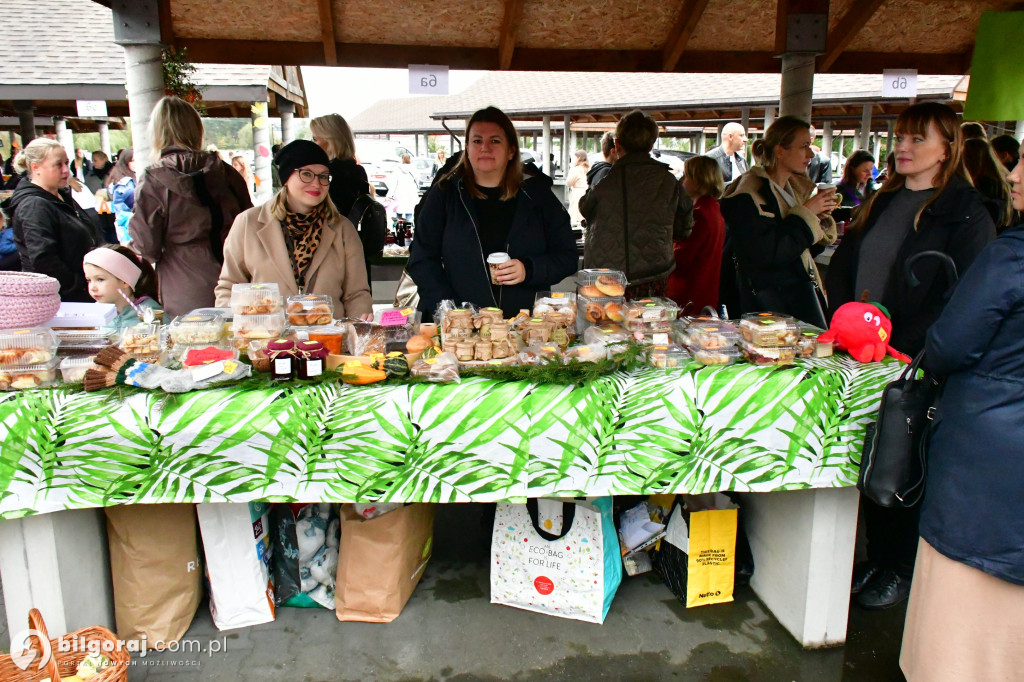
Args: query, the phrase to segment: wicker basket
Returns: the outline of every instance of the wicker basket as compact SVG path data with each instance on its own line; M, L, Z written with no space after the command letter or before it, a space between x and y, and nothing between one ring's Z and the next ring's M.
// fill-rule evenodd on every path
M130 654L123 646L119 648L116 636L106 628L95 626L80 629L55 639L49 639L51 654L47 665L41 669L37 668L34 661L24 671L14 663L11 654L0 655L0 679L4 682L38 682L49 677L53 682L75 674L78 664L88 655L90 643L98 642L102 653L110 659L111 665L90 679L90 682L127 682ZM42 633L43 637L49 638L41 613L33 607L29 614L29 627ZM73 640L78 639L78 647L72 645L72 649L85 649L65 652L60 651L60 642ZM31 645L36 652L42 653L41 641L33 637ZM84 637L85 647L80 646Z
M25 272L0 271L0 329L8 329L37 326L53 318L60 306L60 283L54 278L42 274Z

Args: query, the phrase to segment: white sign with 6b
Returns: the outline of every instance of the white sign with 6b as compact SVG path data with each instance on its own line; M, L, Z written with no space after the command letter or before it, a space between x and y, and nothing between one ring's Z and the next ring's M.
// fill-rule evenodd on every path
M891 70L887 69L883 71L882 97L905 98L915 98L917 95L917 71L912 69L910 70Z

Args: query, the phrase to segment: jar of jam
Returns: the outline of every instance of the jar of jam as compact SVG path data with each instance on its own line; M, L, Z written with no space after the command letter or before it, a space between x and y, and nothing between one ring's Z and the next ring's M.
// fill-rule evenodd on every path
M290 381L294 378L296 365L295 342L287 339L278 339L267 344L266 353L270 359L271 371L271 380L280 382Z
M327 350L320 341L304 341L298 343L296 349L297 362L296 377L301 380L309 380L317 378L323 374L325 361L328 354Z

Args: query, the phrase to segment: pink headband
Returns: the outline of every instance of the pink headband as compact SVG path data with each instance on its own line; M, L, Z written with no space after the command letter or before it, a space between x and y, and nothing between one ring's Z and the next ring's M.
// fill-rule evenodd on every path
M142 273L141 269L127 257L111 249L101 247L88 252L83 259L83 264L90 264L103 269L127 284L130 288L134 289Z

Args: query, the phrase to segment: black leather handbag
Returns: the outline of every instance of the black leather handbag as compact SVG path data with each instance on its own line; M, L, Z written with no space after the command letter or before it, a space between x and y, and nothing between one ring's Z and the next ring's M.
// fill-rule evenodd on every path
M936 407L940 398L942 383L922 369L925 351L921 350L896 380L889 383L884 389L876 422L868 425L863 449L857 487L868 498L883 507L912 506L920 500L924 492L928 440ZM936 258L945 267L950 284L955 284L958 276L954 261L945 252L925 251L910 257L904 267L906 280L913 288L921 284L913 271L914 263L923 258Z
M884 389L876 422L868 425L862 455L857 487L868 498L882 507L911 506L917 503L923 494L926 469L927 437L941 385L927 373L919 373L924 356L923 349L904 370L900 377L888 384Z

